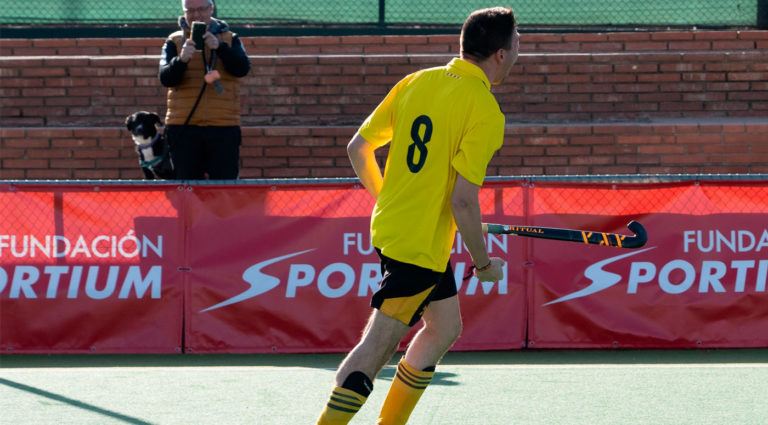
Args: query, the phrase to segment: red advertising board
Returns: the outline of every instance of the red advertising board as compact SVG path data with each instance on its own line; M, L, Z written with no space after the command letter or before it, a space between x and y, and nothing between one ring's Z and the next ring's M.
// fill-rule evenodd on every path
M649 235L646 247L631 251L592 246L575 246L549 241L538 241L533 245L529 345L536 348L591 347L755 347L768 345L768 315L766 285L768 270L768 229L766 219L768 189L763 185L698 184L639 186L628 185L586 186L537 184L533 198L536 225L590 229L614 232L628 232L623 227L632 219L641 220ZM583 203L582 199L591 199L597 202Z
M176 269L180 256L181 229L173 203L174 190L138 188L128 191L108 187L30 187L0 191L2 210L0 224L0 348L5 352L45 353L106 352L179 352L181 348L182 286Z
M351 183L256 185L132 185L4 184L0 184L0 351L5 352L343 352L353 347L370 313L369 300L380 279L379 261L370 243L369 216L374 204L367 192ZM462 281L470 261L458 234L452 257L465 329L454 350L592 347L768 347L768 292L765 285L768 274L768 186L763 182L706 182L615 184L507 180L490 182L479 192L485 222L556 227L629 234L626 225L631 220L641 221L648 233L647 245L634 250L502 235L488 235L490 254L507 259L504 280L494 283L480 283L474 278Z
M369 301L381 278L378 258L370 242L369 226L373 200L365 190L334 187L308 189L304 187L256 188L240 191L223 191L208 187L198 187L191 193L187 240L190 275L187 294L186 349L192 352L335 352L349 350L355 345L370 313ZM510 262L505 279L495 284L480 284L474 278L463 283L460 292L465 330L455 349L474 350L521 348L524 344L524 286L513 278L520 275L520 262ZM495 256L520 256L520 242L509 245L506 236L491 236ZM453 256L455 272L460 283L469 261L462 246ZM483 195L484 208L490 215L495 207L496 192L488 189Z

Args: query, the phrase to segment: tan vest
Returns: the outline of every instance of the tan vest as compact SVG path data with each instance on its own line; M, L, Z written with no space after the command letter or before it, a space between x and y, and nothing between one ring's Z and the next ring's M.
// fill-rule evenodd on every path
M240 99L238 78L228 73L218 58L216 68L221 76L220 83L224 90L222 94L217 93L212 85L208 85L193 115L189 121L189 125L204 126L240 126ZM188 64L181 83L168 89L165 125L183 125L187 118L204 82L204 68L202 51L196 51ZM189 31L184 32L186 37L182 37L182 31L177 31L168 37L176 44L177 52L182 51L182 39L189 39ZM219 41L232 45L232 33L229 31L219 34ZM206 50L206 58L210 61L212 50Z

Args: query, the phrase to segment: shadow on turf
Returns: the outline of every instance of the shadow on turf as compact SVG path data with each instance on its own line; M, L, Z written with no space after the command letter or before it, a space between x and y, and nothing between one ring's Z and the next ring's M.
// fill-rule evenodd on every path
M89 411L130 424L145 425L152 425L151 423L132 417L108 410L86 403L30 386L2 378L0 378L0 385L3 385L38 396L43 397L78 408Z
M670 349L646 350L642 349L630 350L615 349L611 350L526 350L474 352L449 352L440 363L446 365L519 365L646 364L768 363L768 348L746 348L742 349L692 349L682 350ZM0 354L0 368L41 368L134 367L301 367L336 370L345 354L292 354L276 353L272 354L53 354ZM401 355L395 355L392 362L398 361Z

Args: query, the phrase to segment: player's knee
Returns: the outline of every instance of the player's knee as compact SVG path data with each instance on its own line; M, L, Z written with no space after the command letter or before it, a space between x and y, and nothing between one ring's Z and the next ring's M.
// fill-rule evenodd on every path
M439 338L447 343L451 343L457 340L461 334L463 330L463 326L462 322L460 318L455 319L442 322L433 330L439 337Z
M461 334L463 330L463 325L461 320L457 320L451 329L451 333L450 338L452 341L456 341L459 337Z

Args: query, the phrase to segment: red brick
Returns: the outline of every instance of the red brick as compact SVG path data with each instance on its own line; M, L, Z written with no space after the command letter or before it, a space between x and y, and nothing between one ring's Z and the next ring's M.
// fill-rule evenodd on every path
M669 50L710 50L713 46L707 41L694 41L682 42L674 41L669 43Z
M403 44L407 45L412 44L427 44L428 40L427 36L419 35L409 35L405 36L397 36L385 37L384 42L386 44Z
M41 159L4 159L2 162L4 168L12 169L16 168L25 169L43 169L48 168L49 164L47 160Z
M667 44L663 42L629 42L625 44L626 50L631 51L640 51L663 50L667 50Z
M350 36L342 37L341 42L343 44L349 44L372 45L379 45L384 43L384 39L382 36L364 35L362 36Z
M61 38L59 39L36 39L32 40L32 45L35 47L76 47L76 39L70 38Z
M682 40L692 40L694 37L694 33L690 32L655 32L651 34L651 40L658 41L666 41L673 40L677 41Z
M588 33L574 33L570 34L563 34L563 40L567 42L578 42L601 43L605 43L608 39L608 34Z
M304 37L297 37L296 44L300 46L305 45L314 45L312 46L331 44L340 44L340 38L332 36L306 36Z
M6 140L14 138L21 138L25 136L25 130L22 128L6 128L0 127L0 140Z
M548 43L559 44L563 42L563 35L559 34L533 33L524 33L520 35L521 43Z
M16 169L10 170L0 168L0 179L14 180L18 180L27 178L25 170Z
M64 128L30 128L26 130L27 136L31 138L65 138L72 137L73 131L72 129Z
M713 49L722 50L750 50L755 48L755 44L753 41L743 40L738 41L715 41L712 43Z

